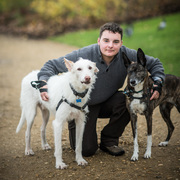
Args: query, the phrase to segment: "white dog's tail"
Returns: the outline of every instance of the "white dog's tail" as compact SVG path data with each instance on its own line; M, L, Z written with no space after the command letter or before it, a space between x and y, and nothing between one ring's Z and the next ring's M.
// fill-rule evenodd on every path
M16 129L16 133L18 133L21 129L26 119L25 116L24 110L22 109L21 117L18 125Z

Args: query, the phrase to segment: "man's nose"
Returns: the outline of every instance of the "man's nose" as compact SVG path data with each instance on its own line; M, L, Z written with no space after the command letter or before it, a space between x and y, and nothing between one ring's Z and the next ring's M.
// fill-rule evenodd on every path
M108 46L111 47L113 47L113 42L109 42Z

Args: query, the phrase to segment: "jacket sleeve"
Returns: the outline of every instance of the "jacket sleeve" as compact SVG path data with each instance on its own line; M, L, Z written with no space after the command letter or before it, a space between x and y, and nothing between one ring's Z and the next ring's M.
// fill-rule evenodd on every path
M77 51L73 51L73 52L64 56L60 57L57 59L55 59L47 61L41 69L39 73L38 74L38 79L40 80L44 80L48 81L48 80L51 76L56 75L60 73L66 72L67 70L67 69L64 62L64 58L65 58L74 62L77 61Z
M147 63L147 68L151 75L154 80L158 78L161 78L162 81L164 81L165 77L163 65L162 64L158 58L155 58L151 56L146 55Z
M164 81L165 77L163 65L162 64L158 58L155 58L151 56L145 55L145 56L147 60L146 66L148 71L151 75L153 79L160 78ZM132 61L137 61L137 51L123 46L122 52L123 51L127 54L128 58Z

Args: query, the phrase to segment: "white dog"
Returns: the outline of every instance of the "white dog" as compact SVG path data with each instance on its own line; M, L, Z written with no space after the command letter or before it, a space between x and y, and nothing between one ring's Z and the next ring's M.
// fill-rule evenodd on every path
M86 113L88 113L88 109L87 104L88 101L96 79L96 74L99 70L94 63L88 60L80 58L77 62L73 63L74 62L64 59L68 72L64 73L59 76L53 76L49 79L47 83L48 89L49 101L44 101L41 99L40 92L36 89L31 86L31 83L34 84L33 81L37 82L37 73L40 71L34 71L27 75L22 81L21 94L21 98L20 98L22 110L20 121L16 130L17 134L19 132L26 119L27 123L27 128L25 137L26 141L25 155L33 155L34 153L31 148L30 142L31 136L31 129L36 113L37 106L39 106L42 112L43 122L41 129L42 148L46 150L51 148L47 142L45 132L46 128L49 118L49 111L55 115L55 119L53 122L54 133L55 143L55 147L56 169L63 169L67 167L62 158L62 141L61 143L62 130L64 123L73 119L75 119L76 125L76 160L79 165L86 165L87 163L82 156L82 140L86 118Z

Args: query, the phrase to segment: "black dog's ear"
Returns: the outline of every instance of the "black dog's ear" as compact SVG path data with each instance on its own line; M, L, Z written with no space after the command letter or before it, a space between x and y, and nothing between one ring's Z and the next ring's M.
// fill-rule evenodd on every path
M141 48L139 48L137 52L137 62L140 63L144 68L146 65L146 60L145 55Z
M124 64L126 68L131 64L131 62L127 56L124 52L122 52L122 56L124 61Z

